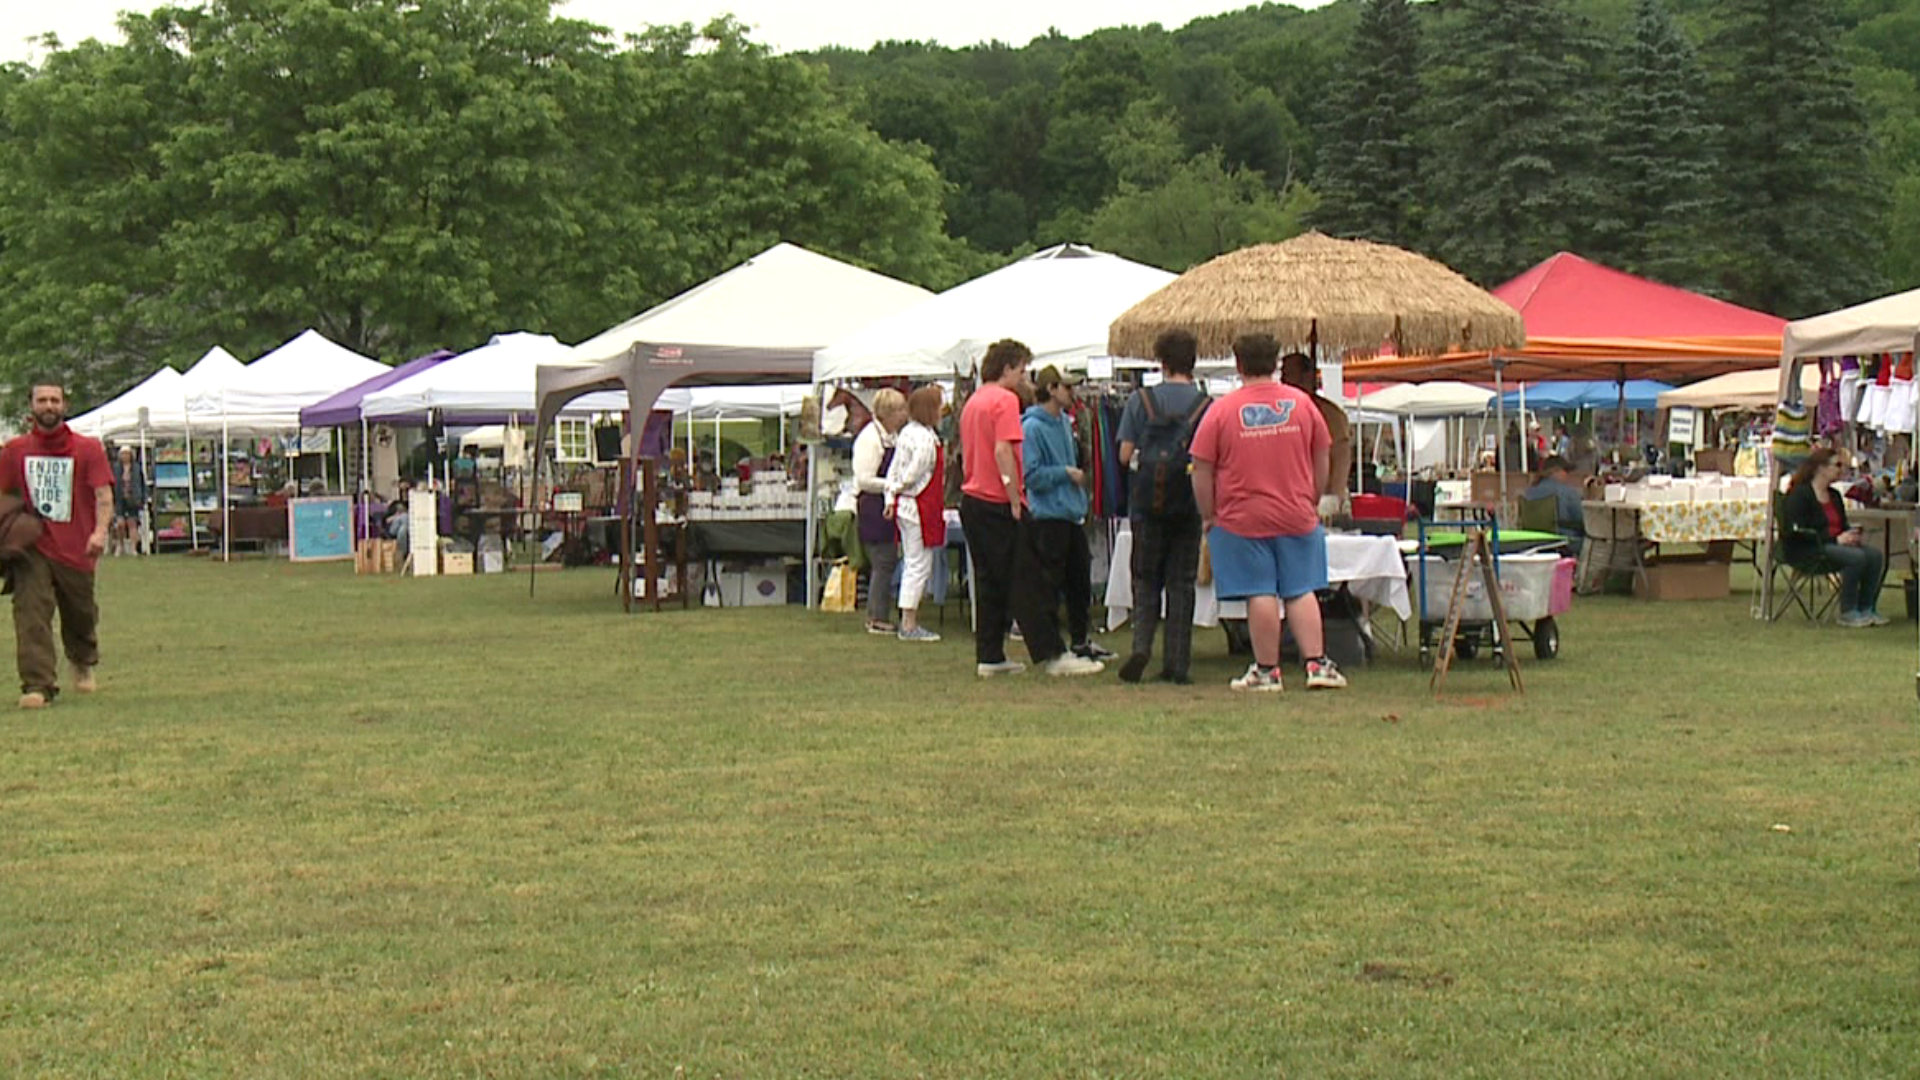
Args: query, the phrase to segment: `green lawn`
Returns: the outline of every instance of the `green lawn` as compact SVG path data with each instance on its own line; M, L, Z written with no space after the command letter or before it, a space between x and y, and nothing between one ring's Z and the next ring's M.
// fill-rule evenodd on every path
M861 634L857 618L771 608L621 616L607 571L543 574L532 600L524 576L410 581L257 559L226 566L178 557L104 564L102 692L0 720L0 1076L11 1077L1197 1077L1892 1077L1920 1072L1920 848L1913 624L1856 632L1751 622L1745 601L1658 605L1583 597L1564 621L1561 660L1526 664L1524 698L1484 659L1456 671L1438 703L1411 658L1387 658L1341 694L1236 697L1220 635L1201 633L1192 689L1038 678L976 682L957 607L942 645L915 648Z

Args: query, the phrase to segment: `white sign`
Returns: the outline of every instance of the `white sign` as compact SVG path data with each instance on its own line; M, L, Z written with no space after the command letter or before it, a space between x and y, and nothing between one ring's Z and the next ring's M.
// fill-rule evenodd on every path
M437 495L430 491L414 490L409 493L408 514L409 550L414 576L435 576L438 570Z
M1105 356L1089 358L1086 377L1097 380L1111 380L1114 376L1114 361L1112 357Z
M34 509L45 520L55 522L67 522L72 520L72 511L74 476L74 460L70 457L28 456L24 462L26 483Z
M1696 413L1692 407L1675 407L1670 410L1669 417L1668 442L1693 446L1696 442Z

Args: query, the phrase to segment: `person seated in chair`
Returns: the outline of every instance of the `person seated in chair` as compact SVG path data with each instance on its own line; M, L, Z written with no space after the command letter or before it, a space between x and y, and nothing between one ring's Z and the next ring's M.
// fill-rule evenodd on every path
M1780 506L1781 532L1781 561L1794 568L1830 568L1840 576L1838 625L1854 628L1883 625L1891 621L1876 610L1885 574L1885 557L1879 549L1862 543L1860 528L1849 526L1842 496L1833 488L1844 470L1844 461L1836 450L1823 447L1814 450L1796 471Z
M1564 458L1554 454L1542 461L1536 480L1521 496L1527 501L1554 498L1556 505L1556 530L1567 539L1576 541L1584 539L1584 519L1581 490L1571 483L1569 475L1570 463Z

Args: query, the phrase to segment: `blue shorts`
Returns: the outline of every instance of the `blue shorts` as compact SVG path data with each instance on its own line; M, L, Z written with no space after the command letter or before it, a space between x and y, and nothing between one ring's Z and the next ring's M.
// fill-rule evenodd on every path
M1242 537L1216 525L1207 536L1217 596L1222 600L1242 600L1263 596L1276 596L1285 601L1298 598L1329 586L1325 534L1319 526L1307 534L1259 538Z

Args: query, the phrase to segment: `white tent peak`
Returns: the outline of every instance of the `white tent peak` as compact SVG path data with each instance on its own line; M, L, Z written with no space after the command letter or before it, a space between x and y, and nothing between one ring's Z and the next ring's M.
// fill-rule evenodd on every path
M1446 381L1421 383L1401 383L1350 401L1355 405L1366 410L1403 416L1419 416L1424 417L1465 415L1484 412L1495 397L1494 391L1467 383Z
M1920 289L1915 289L1788 323L1784 333L1782 353L1783 368L1799 357L1854 355L1914 350L1920 331Z
M722 346L731 349L814 349L876 319L933 294L915 286L782 241L728 270L575 346L563 363L594 364L622 357L636 344L659 345Z
M369 419L420 421L429 410L437 410L452 423L475 417L491 418L531 416L535 410L536 372L540 365L560 363L570 350L551 335L512 331L491 336L486 344L445 360L367 395L362 401L362 414ZM582 400L574 411L619 411L625 408L623 395L594 395Z
M815 353L813 373L816 382L868 377L952 378L969 374L988 345L1002 338L1016 338L1033 351L1035 368L1049 364L1082 369L1090 359L1107 355L1107 328L1114 318L1175 278L1174 274L1082 245L1064 244L1037 252L948 290L920 304L859 329Z
M79 433L97 438L112 438L138 432L141 425L141 409L147 409L149 426L154 414L171 405L177 408L180 402L179 384L184 377L171 366L163 366L133 387L106 403L70 421L70 426Z
M356 353L309 329L255 360L222 384L195 388L186 405L196 423L223 424L231 430L267 432L299 429L299 410L388 370L384 364Z
M224 386L245 369L243 363L221 346L214 345L183 373L179 389L187 395Z

